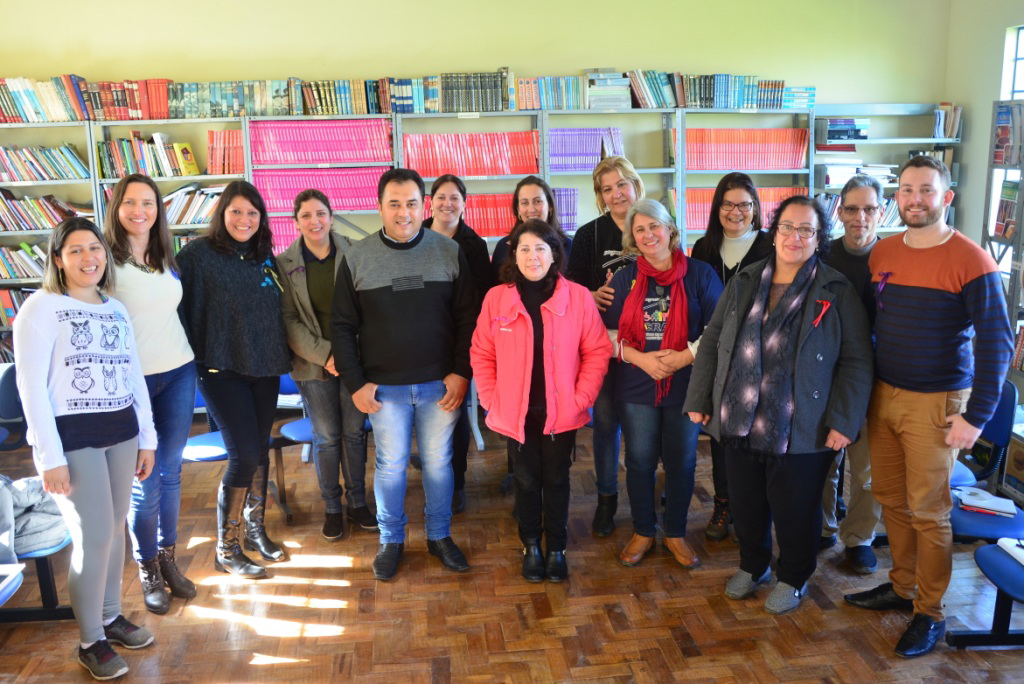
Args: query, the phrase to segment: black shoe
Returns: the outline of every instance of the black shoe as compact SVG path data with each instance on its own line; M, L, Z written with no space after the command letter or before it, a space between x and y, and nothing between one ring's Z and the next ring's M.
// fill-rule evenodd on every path
M157 556L162 576L172 595L176 597L188 599L194 598L198 593L194 583L185 576L176 565L175 552L175 545L170 546L159 548Z
M545 575L544 558L540 546L540 539L530 539L524 541L522 568L522 574L523 578L530 582L541 582Z
M427 547L430 554L439 558L445 567L456 572L463 572L469 569L469 565L464 555L454 542L450 536L439 540L427 540Z
M164 587L164 580L161 573L158 559L154 558L148 561L142 561L138 562L141 588L143 592L144 604L147 610L155 614L162 615L168 612L170 604L170 597Z
M379 580L386 581L393 578L397 570L404 553L404 543L384 543L379 546L378 552L373 562L373 570L375 578Z
M870 545L861 545L846 548L846 556L852 570L859 574L870 574L875 572L878 566L876 556Z
M548 580L556 583L564 581L568 576L568 569L564 550L555 551L550 549L547 553L545 565L545 575Z
M327 512L325 515L325 521L323 525L321 534L324 539L331 541L336 541L342 539L346 534L345 517L344 513L340 512L335 513Z
M451 508L453 514L458 514L463 512L466 507L466 497L464 489L455 489L453 493Z
M617 509L617 494L607 495L599 494L597 507L594 516L592 524L593 533L598 537L607 537L612 534L616 526L614 520L614 516Z
M221 482L218 493L218 539L215 554L215 569L220 572L231 573L247 579L264 579L267 575L265 569L252 561L243 553L239 541L239 529L241 525L242 510L246 500L248 491L246 487L228 487Z
M729 504L728 500L714 497L714 507L708 523L706 527L705 534L707 538L716 541L720 541L726 538L729 533L729 526L732 521L730 513Z
M907 629L899 640L895 650L896 654L905 658L912 658L927 654L933 650L937 642L941 639L945 632L945 620L936 621L925 615L919 613L914 615Z
M360 507L347 509L347 515L349 522L358 525L361 529L368 530L378 530L378 523L376 518L366 505Z
M834 546L837 542L837 536L834 534L829 536L821 536L820 538L818 550L820 551L828 549Z
M844 595L844 600L852 605L872 610L913 610L913 600L899 596L894 590L891 583L884 583L873 589L853 594Z

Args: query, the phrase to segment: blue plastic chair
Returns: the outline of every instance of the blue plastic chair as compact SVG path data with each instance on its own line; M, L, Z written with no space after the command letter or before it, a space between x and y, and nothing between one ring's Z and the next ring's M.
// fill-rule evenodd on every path
M997 545L980 546L975 552L975 561L984 574L997 587L997 594L991 630L956 630L946 632L946 641L948 645L961 649L972 646L1024 646L1024 630L1009 630L1013 601L1024 602L1024 568L1018 561Z
M0 609L0 623L61 620L74 619L72 607L60 605L51 560L51 556L72 543L70 534L66 533L65 538L55 546L19 555L18 560L22 562L34 560L40 588L41 607Z
M954 540L959 543L969 543L979 540L995 543L1001 538L1009 537L1019 539L1024 538L1024 512L1015 506L1015 514L1012 518L991 514L974 512L961 509L955 500L951 512L950 519Z
M183 461L194 462L200 462L219 461L227 459L227 451L221 434L218 429L211 429L211 431L190 437L186 442L182 457ZM195 408L206 408L205 402L197 387L195 397ZM211 420L211 426L215 427Z
M9 363L0 364L0 419L7 421L7 425L14 428L19 434L18 438L10 444L2 444L11 433L6 427L0 427L0 451L9 451L25 446L25 437L26 427L19 395L16 384L16 371L15 364Z
M1012 382L1007 380L1004 384L1001 396L994 415L985 426L981 434L982 439L992 444L992 453L987 464L980 472L976 473L960 460L956 459L950 481L952 487L972 486L996 473L1005 455L1011 439L1015 414L1018 403L1018 390Z

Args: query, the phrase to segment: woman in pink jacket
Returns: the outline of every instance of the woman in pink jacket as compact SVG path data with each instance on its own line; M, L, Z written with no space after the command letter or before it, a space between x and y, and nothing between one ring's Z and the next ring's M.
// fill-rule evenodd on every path
M570 481L569 472L577 429L589 422L588 412L601 387L613 349L590 292L560 275L566 257L559 232L538 219L516 225L509 238L512 259L502 267L502 284L491 289L485 297L472 342L471 361L482 407L489 411L486 422L491 429L506 436L516 480L516 503L520 536L524 546L522 574L529 581L563 581L569 575L565 558ZM541 554L540 539L542 532L546 538L547 558Z

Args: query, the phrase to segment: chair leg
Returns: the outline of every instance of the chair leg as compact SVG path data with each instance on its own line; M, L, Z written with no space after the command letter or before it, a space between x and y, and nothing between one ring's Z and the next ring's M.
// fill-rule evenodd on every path
M291 525L293 521L293 515L287 500L287 488L284 469L282 448L278 447L274 447L275 469L275 479L269 483L269 488L272 494L275 498L285 517L286 524Z
M55 579L49 556L34 558L40 590L42 606L30 608L7 608L0 610L0 623L9 623L62 620L75 619L72 607L59 605L59 598L56 591Z
M59 600L56 592L55 579L49 557L41 557L35 559L37 574L40 587L40 591L43 607L47 609L52 609L58 606Z
M987 631L983 630L962 630L948 631L946 635L946 641L948 645L961 649L972 646L1024 646L1024 630L1009 630L1010 619L1014 600L1005 592L998 589L993 617L992 629Z

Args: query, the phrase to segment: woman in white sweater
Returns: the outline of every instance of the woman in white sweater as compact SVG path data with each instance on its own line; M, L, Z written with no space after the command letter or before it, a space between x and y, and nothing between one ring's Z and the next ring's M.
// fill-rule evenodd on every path
M70 531L73 544L68 579L71 602L80 632L79 662L97 679L112 679L129 671L126 662L109 647L110 641L135 649L153 643L152 633L127 621L121 613L121 581L124 559L124 530L133 478L144 481L152 471L157 440L146 386L136 350L130 318L122 303L106 295L113 287L114 275L107 267L111 254L96 225L84 218L63 220L51 233L42 287L25 302L14 323L14 348L17 365L17 383L27 423L27 437L46 490L52 494Z
M165 584L174 596L189 599L196 595L195 585L179 571L174 558L180 505L182 453L190 432L195 402L196 375L193 353L176 311L183 293L161 196L155 181L146 176L134 173L122 179L114 188L106 213L104 231L114 259L110 265L118 284L110 293L125 305L131 319L158 437L154 476L133 486L129 526L147 610L156 614L165 614L171 605Z

